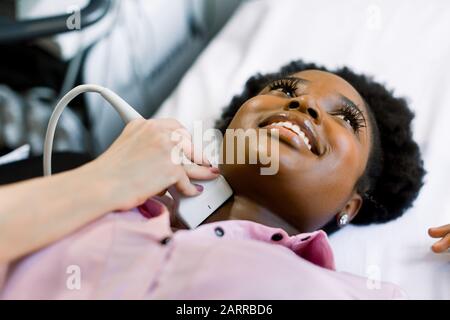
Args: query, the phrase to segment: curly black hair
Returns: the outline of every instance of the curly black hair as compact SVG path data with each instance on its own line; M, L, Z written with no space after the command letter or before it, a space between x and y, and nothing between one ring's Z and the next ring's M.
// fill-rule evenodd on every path
M411 126L414 115L404 98L394 96L393 91L386 89L384 85L374 81L372 77L355 73L347 67L330 70L312 63L306 63L301 60L296 60L282 67L279 72L266 74L257 74L248 79L242 93L235 96L224 110L221 118L216 122L216 126L223 134L238 110L247 100L255 96L269 83L275 79L293 74L301 71L313 69L330 72L344 79L356 89L366 104L372 126L373 143L364 174L358 180L355 187L357 191L363 198L363 203L359 212L352 221L353 224L362 225L386 222L400 217L413 203L423 185L423 180L425 172L419 147L413 139ZM331 233L339 229L334 219L323 227L326 232Z

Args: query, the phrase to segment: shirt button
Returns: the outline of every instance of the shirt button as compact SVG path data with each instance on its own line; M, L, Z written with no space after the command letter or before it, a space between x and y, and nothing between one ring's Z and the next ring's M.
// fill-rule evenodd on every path
M162 245L166 245L171 239L171 237L167 237L163 238L161 241L160 239L160 244Z
M272 235L271 240L274 241L279 241L283 239L283 235L280 233L276 233Z
M214 231L215 233L218 237L222 237L223 236L225 232L224 231L221 227L216 227Z

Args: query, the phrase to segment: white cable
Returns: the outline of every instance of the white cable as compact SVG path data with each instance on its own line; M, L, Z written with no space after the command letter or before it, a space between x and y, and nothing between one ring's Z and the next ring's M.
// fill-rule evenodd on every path
M106 100L110 103L119 114L124 122L128 123L136 119L142 119L143 117L132 107L116 94L112 91L99 85L85 84L76 87L67 93L57 104L50 118L45 139L43 159L43 164L44 176L48 176L51 175L51 157L54 137L58 120L67 105L76 97L80 94L87 92L94 92L98 93Z

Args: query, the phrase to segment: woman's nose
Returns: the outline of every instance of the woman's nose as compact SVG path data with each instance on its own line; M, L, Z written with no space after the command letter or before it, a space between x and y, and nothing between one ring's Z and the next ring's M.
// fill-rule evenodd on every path
M285 108L285 109L292 110L297 110L304 113L309 115L314 121L314 122L319 123L321 120L321 116L319 108L318 108L314 102L309 99L303 96L293 99L291 99L287 104Z

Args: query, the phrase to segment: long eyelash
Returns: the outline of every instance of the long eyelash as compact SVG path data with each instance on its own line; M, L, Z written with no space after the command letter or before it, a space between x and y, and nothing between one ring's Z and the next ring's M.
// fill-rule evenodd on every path
M298 89L298 85L299 79L291 78L287 77L287 78L276 79L269 84L269 89L270 91L275 90L282 89L292 95L294 95L297 89Z
M353 106L347 104L343 104L345 105L338 111L333 113L335 115L342 115L346 118L345 119L350 121L350 123L353 128L355 132L359 132L360 128L366 127L366 121L364 116L361 111Z

